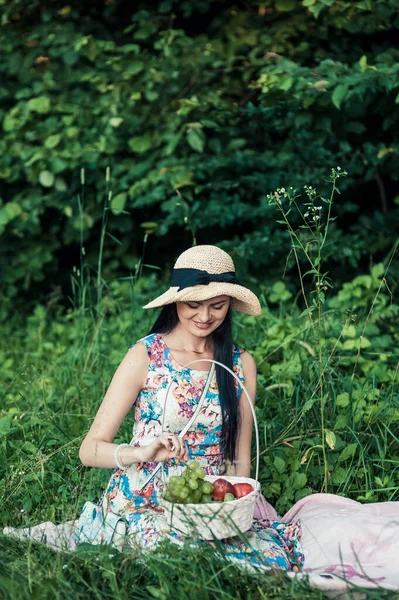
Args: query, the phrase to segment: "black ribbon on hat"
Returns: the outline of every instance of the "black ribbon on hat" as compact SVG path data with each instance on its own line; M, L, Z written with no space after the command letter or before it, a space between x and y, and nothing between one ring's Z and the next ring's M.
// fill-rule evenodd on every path
M212 274L200 269L188 268L178 268L173 270L172 274L171 287L179 287L178 292L186 288L198 285L208 285L212 282L226 283L230 283L238 285L242 285L236 278L235 272L226 272L218 274Z

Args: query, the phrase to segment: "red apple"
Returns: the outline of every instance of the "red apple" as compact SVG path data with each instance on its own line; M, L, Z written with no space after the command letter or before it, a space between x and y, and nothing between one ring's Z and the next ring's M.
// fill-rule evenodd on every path
M248 483L238 483L233 485L234 492L233 492L236 498L240 498L249 494L254 491L254 488Z
M213 482L213 488L212 499L216 501L223 501L226 494L229 493L235 496L234 489L233 485L225 479L219 478Z

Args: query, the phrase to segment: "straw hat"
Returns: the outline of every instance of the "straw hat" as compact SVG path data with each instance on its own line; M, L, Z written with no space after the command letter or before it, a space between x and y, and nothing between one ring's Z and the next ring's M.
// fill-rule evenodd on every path
M207 245L200 245L188 249L179 256L174 266L170 289L143 307L147 309L156 308L179 301L203 301L221 295L227 295L231 297L231 307L236 310L251 315L261 315L261 307L258 299L255 294L238 282L235 275L235 267L232 259L226 252L215 246Z

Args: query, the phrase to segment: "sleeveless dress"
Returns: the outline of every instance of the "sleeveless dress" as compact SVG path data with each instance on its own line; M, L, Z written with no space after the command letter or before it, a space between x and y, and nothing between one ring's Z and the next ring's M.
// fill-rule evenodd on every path
M163 474L157 462L136 463L123 470L114 469L100 505L86 504L76 527L76 543L111 543L123 550L131 548L155 548L160 541L167 538L177 543L185 543L182 537L170 531L159 498L164 489L164 481L172 475L180 475L187 464L172 459L163 463ZM132 408L134 415L133 435L130 443L136 447L151 444L165 429L177 434L183 429L193 415L200 400L209 372L181 366L173 357L162 337L157 333L138 340L146 346L149 362L147 378ZM222 543L232 560L244 560L255 565L262 565L288 570L295 569L303 563L303 555L299 544L300 530L299 522L290 523L258 521L246 535L246 542L238 538L231 538ZM222 442L222 414L215 373L201 408L194 424L184 437L189 450L189 460L197 460L208 475L223 475L226 471ZM233 357L233 369L240 381L244 381L240 350L234 346ZM236 382L237 402L241 393L241 386Z

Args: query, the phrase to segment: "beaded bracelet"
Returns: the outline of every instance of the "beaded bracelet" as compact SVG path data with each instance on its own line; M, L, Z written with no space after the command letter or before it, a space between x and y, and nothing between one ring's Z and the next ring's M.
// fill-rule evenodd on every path
M114 454L114 458L116 465L117 468L121 470L126 470L128 466L121 463L119 459L119 454L122 449L122 448L131 446L127 443L123 443L118 445L115 449Z

